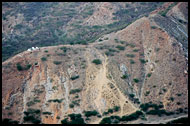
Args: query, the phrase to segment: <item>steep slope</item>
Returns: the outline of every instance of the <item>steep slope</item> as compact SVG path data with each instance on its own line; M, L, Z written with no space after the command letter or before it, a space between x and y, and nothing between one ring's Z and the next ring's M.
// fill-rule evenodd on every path
M147 17L142 17L121 30L104 34L93 43L82 45L78 44L72 45L65 45L41 47L40 50L30 51L25 51L14 56L2 63L2 119L10 119L18 121L20 123L43 123L47 124L64 123L79 123L83 122L81 116L86 123L94 124L101 123L166 123L176 118L188 116L188 65L187 48L188 42L185 37L186 32L184 23L177 22L178 18L184 21L188 21L182 15L186 15L180 8L187 4L179 3L166 13L166 16L161 16L160 11L156 11ZM182 14L174 18L176 14L176 8L178 8ZM162 6L166 6L172 5L167 3ZM184 37L184 40L178 36ZM180 33L180 29L184 31ZM73 121L74 117L77 121Z
M187 109L187 74L183 71L187 71L186 60L182 53L183 51L176 40L156 25L153 20L144 17L138 20L123 30L103 36L109 39L97 43L86 45L69 45L65 46L45 47L35 51L31 52L26 51L4 62L2 71L3 75L3 118L11 118L14 120L18 120L22 123L25 116L24 111L32 111L29 109L39 109L40 113L39 118L42 123L59 123L67 115L73 113L81 113L83 117L85 117L83 111L96 110L103 116L103 113L114 106L119 106L121 110L112 114L121 116L132 113L139 109L139 104L151 102L157 104L163 103L165 111L175 111L180 108ZM28 70L18 71L16 65L19 61L23 67L26 63L32 65ZM100 59L103 64L97 65L91 62L95 59ZM100 119L94 117L90 120L86 121L88 123L93 123L93 122ZM106 51L107 50L114 53L111 57ZM129 78L121 78L125 73ZM147 115L147 119L151 119L151 115ZM118 45L125 48L124 50L118 47ZM75 107L70 107L72 103ZM169 100L173 97L174 101ZM177 94L181 94L181 96L176 96ZM175 47L172 43L176 43ZM134 93L134 97L130 96ZM157 28L152 28L153 25ZM51 114L45 114L44 112L49 113ZM37 65L33 65L37 62Z

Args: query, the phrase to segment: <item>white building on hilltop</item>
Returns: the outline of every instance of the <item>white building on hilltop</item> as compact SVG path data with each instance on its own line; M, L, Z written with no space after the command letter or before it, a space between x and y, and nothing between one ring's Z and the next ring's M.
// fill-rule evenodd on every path
M31 47L33 48L29 48L27 51L29 52L35 50L40 50L40 48L38 47Z
M30 49L26 50L30 52L32 50Z

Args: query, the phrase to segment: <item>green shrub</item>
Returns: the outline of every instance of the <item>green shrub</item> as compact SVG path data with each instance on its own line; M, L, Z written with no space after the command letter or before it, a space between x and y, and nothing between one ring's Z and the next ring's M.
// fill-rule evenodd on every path
M98 112L95 110L91 111L84 111L85 116L87 117L94 116L98 115Z
M110 113L106 112L103 112L103 115L108 115Z
M147 76L148 77L150 77L152 73L148 73Z
M114 39L117 44L119 41L118 39Z
M164 88L162 90L165 92L168 90Z
M178 113L183 113L184 110L182 108L178 108L176 111L180 112Z
M42 57L41 60L43 61L47 61L47 58L46 57Z
M173 96L172 98L171 96L170 99L173 103L174 99Z
M135 64L135 61L131 59L130 60L130 64Z
M140 81L136 78L132 80L136 83L137 83Z
M124 41L120 41L121 44L124 44L126 42Z
M108 109L108 113L113 113L113 110L112 109Z
M40 110L38 109L33 109L29 108L28 110L24 112L24 119L23 117L25 123L26 122L30 122L36 124L42 123L41 122L40 118L41 120L40 115Z
M110 117L106 117L102 119L100 123L101 124L111 124L111 118Z
M177 101L177 105L180 105L182 103L178 102Z
M102 64L102 61L99 59L95 59L91 62L97 65Z
M22 71L23 69L21 65L19 64L21 63L17 63L17 70Z
M114 53L107 51L106 50L105 55L110 56L114 56Z
M71 102L73 103L71 104L75 105L80 106L80 104L78 102L81 100L79 99Z
M125 50L125 47L123 46L117 45L116 48L120 50Z
M6 118L5 117L2 121L2 124L19 124L19 121L14 120Z
M53 61L54 64L57 65L61 64L63 62L59 61Z
M40 112L40 110L39 109L35 109L29 108L28 111L30 113L34 113L39 114Z
M61 47L60 49L64 52L66 53L68 49L67 47Z
M134 98L133 102L134 100L134 103L140 104L140 102L138 98Z
M167 113L166 110L162 109L163 110L151 110L145 113L151 115L156 115L161 116L162 114L166 114Z
M46 115L44 114L50 115L53 113L49 112L42 112L42 114L43 114Z
M99 114L96 116L99 118L103 117Z
M136 47L135 46L135 44L132 43L128 45L131 47L132 48Z
M151 26L152 29L156 29L158 27L154 26Z
M128 95L132 98L134 98L135 95L134 94L130 94Z
M138 52L140 50L138 49L134 49L133 52Z
M180 92L179 94L178 92L177 96L181 96Z
M100 39L99 38L99 42L104 40Z
M140 111L136 111L136 112L126 116L122 116L121 121L129 121L136 120L142 115L144 114Z
M164 107L162 103L160 105L149 103L144 103L146 104L141 104L140 107L142 110L146 112L149 108L154 108L154 110L159 110L159 109Z
M123 79L127 79L128 77L128 75L126 74L121 77Z
M151 91L146 91L145 96L148 96L150 92Z
M53 100L48 100L48 102L56 102L60 103L64 100L62 99L51 99Z
M134 58L136 56L133 54L126 54L127 57Z
M81 114L73 114L75 113L71 114L68 115L70 119L70 121L68 121L68 118L66 118L62 120L61 121L62 124L85 124L84 120L81 116Z
M119 52L116 50L111 48L107 49L110 51L108 52Z
M49 51L47 50L43 51L46 53Z
M69 118L64 118L66 119L61 120L61 124L68 124L68 123L67 119Z
M79 98L78 94L77 96L76 94L75 98Z
M150 106L149 107L149 103L144 103L146 104L141 104L140 107L142 110L146 112Z
M40 103L41 101L42 100L34 99L34 102L36 102Z
M56 119L60 119L60 116L57 116Z
M13 114L14 113L10 112L8 114L9 116Z
M120 110L120 107L118 106L114 106L113 111L116 112Z
M25 68L25 70L31 69L29 68L33 65L30 64L27 64Z
M75 75L77 76L73 76L69 79L74 80L76 79L79 78L79 75Z
M70 94L74 94L80 92L82 90L80 89L72 89L71 91L70 89Z
M142 64L143 62L143 64L147 62L143 59L139 59Z
M20 63L17 63L17 70L19 71L26 70L31 69L29 68L33 65L29 64L28 64L24 67L21 66Z
M70 109L71 108L74 108L74 105L73 104L69 104Z
M160 49L161 48L155 48L155 50L157 53Z

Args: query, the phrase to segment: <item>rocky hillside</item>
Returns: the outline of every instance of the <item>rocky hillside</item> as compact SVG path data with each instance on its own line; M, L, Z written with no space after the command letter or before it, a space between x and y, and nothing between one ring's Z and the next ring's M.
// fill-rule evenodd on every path
M117 123L121 124L162 123L166 123L175 119L188 116L188 38L188 31L187 27L188 23L187 16L188 4L182 2L176 3L171 2L167 3L154 3L152 9L142 12L143 8L148 6L152 3L60 3L47 6L51 8L55 6L61 10L69 6L75 10L80 9L76 12L85 11L85 8L90 8L94 7L93 13L81 21L82 29L89 28L89 32L93 33L91 42L86 41L89 36L81 36L86 43L79 43L73 40L69 43L60 44L60 38L51 42L56 41L57 46L49 46L50 42L39 50L30 51L24 51L6 60L2 64L2 118L4 123L24 123L28 124L32 123L57 124L77 124L81 123L96 124ZM3 23L3 35L6 34L3 39L8 40L10 34L17 36L18 34L23 35L24 30L17 30L16 33L9 33L15 24L8 21ZM30 46L39 44L44 41L36 42L40 38L35 38L35 35L41 36L40 32L47 33L40 28L37 33L32 33L28 38L27 45L32 37L35 39ZM82 16L76 18L72 18L67 21L67 25L61 25L68 32L76 27L71 24ZM14 5L9 3L4 3L8 11L12 6L25 6L25 2ZM9 48L14 46L3 41L3 47ZM71 32L71 35L79 34L81 27L75 31ZM121 21L121 24L116 24L109 26L116 20ZM133 8L136 13L129 14ZM7 16L11 19L15 14ZM93 32L92 27L99 30ZM26 20L21 16L21 22ZM53 8L47 10L54 12ZM34 25L30 27L36 28L38 26ZM6 26L11 24L10 29ZM11 55L16 54L13 50ZM123 15L126 11L128 15ZM31 19L32 24L35 20ZM103 26L105 29L100 30ZM118 9L120 7L125 9ZM131 22L129 25L127 21ZM36 17L34 12L34 18ZM17 19L13 20L17 22Z

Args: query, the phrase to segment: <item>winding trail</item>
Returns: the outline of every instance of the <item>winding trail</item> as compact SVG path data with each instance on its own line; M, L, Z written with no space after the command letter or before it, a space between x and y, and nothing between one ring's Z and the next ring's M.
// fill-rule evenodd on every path
M103 94L105 90L109 90L111 95L113 96L113 98L118 100L120 102L118 103L121 109L120 108L120 113L116 115L122 116L127 113L124 110L124 106L126 103L127 100L128 102L128 103L132 108L133 111L128 111L130 112L126 114L129 114L135 112L137 109L123 94L117 87L117 85L114 79L112 77L112 80L108 79L107 76L108 71L107 68L108 62L108 58L104 53L102 64L99 69L94 80L93 81L94 83L93 88L90 85L90 89L91 89L95 88L98 90L98 94L94 102L98 109L102 108L101 102L102 96L102 92ZM98 124L101 120L103 118L98 118L98 119L90 123L94 124ZM113 84L115 88L111 89L108 84L108 83L112 83ZM98 55L99 55L103 56L102 55L97 49L96 53L97 51Z

